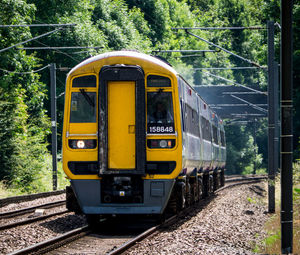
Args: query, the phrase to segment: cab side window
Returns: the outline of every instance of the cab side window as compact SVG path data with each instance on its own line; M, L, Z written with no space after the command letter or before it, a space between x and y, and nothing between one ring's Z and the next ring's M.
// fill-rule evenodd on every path
M70 123L95 123L96 121L96 92L73 92L71 98L71 106Z
M174 133L174 116L173 112L172 93L170 92L147 92L147 124L148 128L147 133Z

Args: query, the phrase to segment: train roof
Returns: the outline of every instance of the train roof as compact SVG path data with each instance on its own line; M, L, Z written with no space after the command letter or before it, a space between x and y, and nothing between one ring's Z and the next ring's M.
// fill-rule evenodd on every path
M107 58L120 57L126 57L139 59L140 61L144 61L152 63L161 67L167 70L177 76L179 75L184 81L184 78L178 74L178 72L172 67L168 64L162 60L156 57L152 56L142 53L135 51L131 51L125 50L123 51L115 51L103 53L87 59L77 65L73 68L71 70L68 74L68 76L70 75L77 70L81 68L94 62L96 62ZM193 91L200 97L201 97L197 91L191 85L186 82ZM216 114L212 109L211 110L212 112ZM205 102L203 98L201 99Z
M156 65L158 65L165 69L166 69L176 75L178 75L177 71L172 67L165 62L156 57L152 56L142 53L134 51L115 51L111 52L103 53L87 59L77 65L73 68L71 70L68 75L72 74L75 71L80 68L84 66L100 60L102 60L106 58L119 57L126 57L140 59L138 60L150 62Z

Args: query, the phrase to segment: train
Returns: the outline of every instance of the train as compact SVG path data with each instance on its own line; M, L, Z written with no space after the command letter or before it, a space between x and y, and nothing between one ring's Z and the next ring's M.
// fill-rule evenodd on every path
M167 212L177 213L223 186L226 160L226 142L223 122L187 81L164 59L138 52L125 50L104 53L87 59L76 66L68 73L66 81L62 147L63 169L71 184L66 188L67 208L71 211L85 214L90 224L94 224L100 217L112 215L147 215L160 216Z

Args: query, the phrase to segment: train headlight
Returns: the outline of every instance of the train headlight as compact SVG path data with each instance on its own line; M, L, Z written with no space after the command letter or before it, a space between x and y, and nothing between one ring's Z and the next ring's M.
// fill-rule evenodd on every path
M77 148L80 149L81 149L85 148L85 144L84 140L78 140L77 143Z
M166 140L161 140L159 143L160 147L162 148L166 148L168 144Z
M80 139L82 140L69 139L69 147L72 149L95 149L97 146L97 140L95 139Z

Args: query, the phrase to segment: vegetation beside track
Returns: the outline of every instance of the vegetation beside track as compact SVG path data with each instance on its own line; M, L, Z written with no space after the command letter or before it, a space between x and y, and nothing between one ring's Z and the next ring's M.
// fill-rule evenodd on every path
M9 187L4 181L0 182L0 199L3 198L20 195L38 193L45 192L53 190L52 183L52 168L51 161L52 159L50 155L46 155L44 165L45 167L41 168L39 172L35 175L33 181L29 184L25 185L19 184L11 184ZM69 185L69 181L66 177L62 169L62 164L60 160L58 163L58 185L57 189L60 190L65 189L65 185Z
M38 50L34 51L14 48L1 52L0 77L0 137L1 143L0 152L0 194L37 192L51 189L51 183L48 172L51 167L49 152L50 132L49 70L47 66L51 63L56 63L57 73L58 147L60 151L62 122L64 83L67 69L60 69L60 67L71 68L89 56L113 50L129 49L151 54L155 50L168 50L187 49L191 50L208 49L216 49L186 34L184 30L174 31L171 27L242 27L255 26L264 27L269 19L280 23L280 1L255 0L215 0L211 1L201 0L182 1L178 0L150 0L146 1L128 0L80 0L59 1L37 0L0 0L1 11L0 18L0 25L77 23L75 27L61 30L46 37L23 45L27 47L94 46L99 49ZM228 171L235 175L244 171L250 172L254 164L259 168L267 167L267 120L258 120L255 128L252 122L245 125L226 125ZM197 35L263 66L267 65L266 49L267 43L267 31L247 30L239 31L221 30L215 31L194 31ZM221 81L192 68L242 66L246 64L222 51L189 57L184 53L158 53L165 58L189 81L196 84L219 84ZM0 32L0 49L4 49L21 42L50 31L54 27L1 27ZM248 70L239 71L229 70L220 70L213 73L241 84L253 86L258 89L266 90L267 73ZM295 116L300 114L300 91L299 87L300 59L300 34L298 26L300 18L300 3L295 0L294 7L294 66ZM299 137L300 118L295 117L295 145ZM275 39L276 57L278 59L280 33L276 33ZM45 183L36 179L46 172L49 182ZM254 130L256 134L257 148L254 142ZM10 191L1 191L8 186ZM295 150L295 154L300 154L300 150Z
M266 225L266 231L268 235L259 245L258 243L255 252L265 254L281 254L281 234L280 211L280 175L276 182L276 214L272 215ZM293 169L294 173L293 178L293 217L293 254L300 254L300 162L295 163Z

